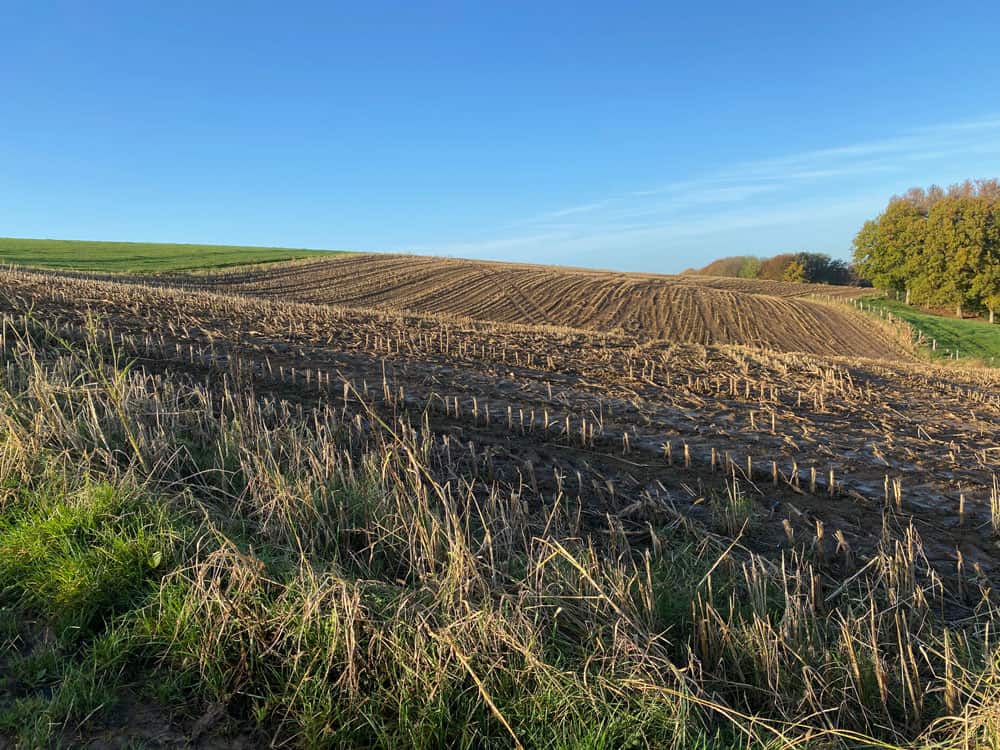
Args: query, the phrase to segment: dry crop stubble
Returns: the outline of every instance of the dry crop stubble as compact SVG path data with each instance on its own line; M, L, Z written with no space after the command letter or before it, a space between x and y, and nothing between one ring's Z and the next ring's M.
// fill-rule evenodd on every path
M948 370L927 365L815 357L745 348L645 343L620 333L594 336L585 332L459 321L448 318L292 304L172 290L22 275L20 310L36 307L64 326L83 325L86 308L99 317L122 345L145 365L231 370L295 400L344 399L345 385L390 404L419 409L465 444L474 436L492 450L544 464L546 475L568 461L563 473L589 475L596 508L665 483L676 488L680 461L664 461L666 452L686 455L695 474L722 478L734 471L757 484L795 494L783 512L807 525L813 512L829 518L830 534L865 535L887 501L906 508L931 529L955 523L962 504L962 525L934 535L935 558L945 566L962 543L967 561L992 567L993 544L977 530L989 513L992 479L997 467L998 377L989 371Z
M783 353L760 348L651 341L646 337L372 309L353 309L11 271L2 276L5 354L16 346L15 332L42 322L52 336L134 363L127 378L108 381L95 424L70 372L54 368L35 376L39 424L18 427L37 441L78 434L63 449L91 455L94 469L167 470L166 487L189 471L170 464L172 438L191 417L215 448L195 457L218 480L218 512L249 520L254 549L288 550L291 574L278 580L261 553L223 544L170 577L184 593L182 612L199 612L199 632L216 633L190 653L166 653L225 694L221 666L237 666L242 694L279 696L256 707L269 731L282 726L300 740L317 731L318 705L342 717L390 698L360 675L425 675L408 689L414 711L427 696L446 695L467 714L447 716L480 740L554 746L586 725L571 705L637 725L645 743L679 742L704 727L763 745L866 746L858 733L879 736L888 746L996 740L996 644L991 640L997 573L993 526L1000 403L997 374L907 362ZM121 425L121 449L102 454L72 424ZM337 613L343 634L308 656L320 612ZM318 561L335 554L344 566L332 579L310 577ZM245 663L226 661L225 638L236 638L253 657ZM323 664L337 664L337 684L321 680ZM387 722L380 745L407 730ZM307 684L318 690L307 704L298 700ZM11 362L32 362L23 348Z
M807 297L818 294L848 296L866 293L853 288L693 276L664 276L414 256L352 254L329 259L300 261L236 271L143 278L137 281L278 300L368 307L454 315L496 322L554 326L596 331L621 331L639 339L708 344L740 344L782 351L801 351L819 354L894 358L905 355L905 348L896 336L871 325L870 321L843 306L823 305Z

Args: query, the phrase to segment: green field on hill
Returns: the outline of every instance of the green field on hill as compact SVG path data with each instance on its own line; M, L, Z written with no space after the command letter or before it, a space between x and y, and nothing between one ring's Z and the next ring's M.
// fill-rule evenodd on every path
M980 360L989 365L1000 365L1000 325L992 324L979 320L963 320L939 315L887 298L867 298L864 303L866 307L884 310L909 323L923 334L926 342L936 341L936 349L925 347L928 354L934 359L951 358L957 352L960 359L971 358Z
M144 273L206 269L289 260L313 256L336 254L335 252L286 248L180 244L116 242L39 239L0 238L0 263L75 270Z

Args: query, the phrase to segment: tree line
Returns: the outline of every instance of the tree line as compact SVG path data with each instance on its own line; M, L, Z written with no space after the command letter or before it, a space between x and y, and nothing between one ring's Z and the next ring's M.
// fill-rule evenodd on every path
M1000 307L1000 180L969 181L949 187L912 188L901 196L893 196L880 216L866 222L853 241L854 265L859 275L879 288L905 296L906 302L935 307L951 307L959 318L967 311L987 312L992 324Z
M821 283L843 285L858 283L859 279L849 264L825 254L808 252L784 253L769 257L759 257L751 255L733 256L719 259L698 270L689 270L684 273L694 274L808 283Z

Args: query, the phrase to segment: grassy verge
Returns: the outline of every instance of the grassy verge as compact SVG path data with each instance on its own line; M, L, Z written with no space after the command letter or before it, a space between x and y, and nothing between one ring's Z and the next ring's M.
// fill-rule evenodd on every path
M883 297L879 298L865 298L863 302L866 310L872 310L879 314L889 313L914 327L922 336L923 349L932 359L944 359L955 358L957 352L958 358L979 360L990 366L1000 366L1000 325L974 320L963 320L936 315L907 305L902 302Z
M337 254L333 252L283 248L151 243L108 242L38 239L0 238L0 263L74 270L141 273L186 271L282 261L308 257Z
M302 747L723 748L1000 747L1000 658L989 591L974 593L978 605L954 622L941 618L956 596L930 567L907 529L905 542L886 533L884 551L826 597L817 580L834 572L807 544L783 550L780 563L742 553L725 539L680 517L590 529L572 499L560 493L539 510L456 461L430 434L382 417L362 403L359 419L337 406L308 409L258 397L237 379L147 375L119 359L98 334L54 333L28 320L6 321L0 391L0 735L23 747L78 746L109 735L126 747L152 712L165 717L180 746L210 734L215 745L237 732L263 743ZM753 522L735 477L727 491L711 500L716 531L736 534Z

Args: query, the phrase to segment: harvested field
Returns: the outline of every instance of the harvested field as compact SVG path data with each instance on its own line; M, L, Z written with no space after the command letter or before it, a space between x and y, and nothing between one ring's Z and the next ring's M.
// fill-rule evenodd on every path
M905 350L890 332L882 331L851 311L804 298L806 294L840 296L859 294L862 290L776 282L717 278L620 273L410 256L353 255L335 259L299 262L236 272L162 278L162 283L270 299L447 314L497 322L553 326L596 331L618 331L641 339L706 344L740 344L782 351L798 351L818 354L893 358L905 355Z
M68 279L9 273L6 312L14 316L33 309L73 331L83 329L89 316L114 333L126 354L197 371L227 371L254 380L256 387L309 400L343 397L344 383L389 408L408 408L432 415L439 428L496 446L491 462L518 474L525 455L542 464L541 474L581 475L579 491L597 513L614 507L616 490L626 499L665 487L682 497L677 479L679 455L689 453L693 477L715 474L722 480L733 470L753 482L769 481L767 497L787 496L785 514L808 525L816 519L847 534L856 549L874 549L890 486L901 485L900 511L927 534L931 560L947 568L960 548L967 562L992 572L998 564L988 527L992 475L1000 464L997 443L1000 420L1000 374L990 370L950 371L922 365L785 354L749 348L648 342L624 333L596 334L524 326L455 321L447 316L410 315ZM961 495L972 523L957 523ZM609 496L605 483L624 468L624 473ZM819 494L802 492L813 483Z
M882 748L987 746L995 738L1000 669L995 633L1000 577L1000 372L659 338L622 326L606 331L472 319L470 311L406 312L388 301L431 307L435 298L404 282L391 291L357 277L350 307L283 300L326 297L319 271L310 262L259 273L175 277L184 289L12 270L0 272L8 472L30 482L26 446L38 446L44 465L126 482L142 476L146 492L182 493L162 506L186 520L170 532L146 595L101 637L132 645L134 661L210 702L206 716L227 716L271 742L304 746L581 746ZM574 272L562 275L504 269L540 302L547 283L567 296L591 283L688 302L703 294L773 314L852 316L816 302ZM0 591L29 591L23 574L26 520L0 529ZM67 745L108 734L95 699L65 723ZM479 316L504 310L496 281L485 281ZM430 288L441 289L440 271L417 265ZM448 285L469 282L469 269L458 262ZM18 677L19 694L52 690ZM137 526L156 529L142 504ZM125 674L120 657L107 672Z

